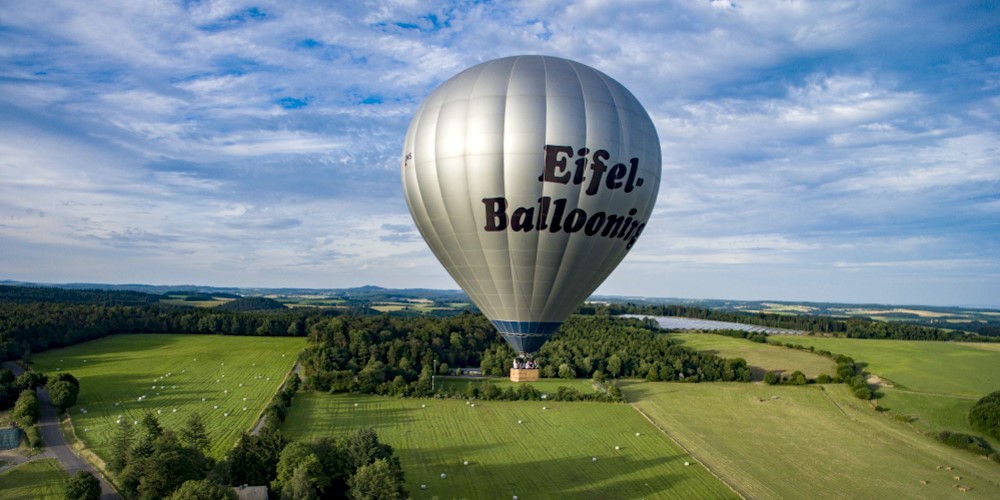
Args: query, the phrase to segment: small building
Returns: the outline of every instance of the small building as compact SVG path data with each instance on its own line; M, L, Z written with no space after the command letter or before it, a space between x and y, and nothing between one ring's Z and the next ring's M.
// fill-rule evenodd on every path
M19 445L21 433L21 429L14 427L0 429L0 450L13 449L18 447Z

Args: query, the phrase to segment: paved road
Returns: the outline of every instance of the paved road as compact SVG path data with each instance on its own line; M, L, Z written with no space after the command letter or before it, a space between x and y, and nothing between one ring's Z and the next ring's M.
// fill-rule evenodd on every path
M41 414L38 426L42 439L48 452L52 453L59 461L63 467L71 476L82 470L89 472L100 480L102 492L101 500L119 499L121 498L109 483L103 479L99 472L92 466L73 453L65 441L59 428L59 420L56 408L52 405L47 390L40 388L36 391L40 404ZM9 369L17 376L24 372L18 365L6 361L3 366Z

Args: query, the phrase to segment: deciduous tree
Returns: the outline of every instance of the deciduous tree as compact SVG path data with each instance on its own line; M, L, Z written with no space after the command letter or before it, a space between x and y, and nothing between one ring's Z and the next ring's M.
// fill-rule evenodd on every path
M71 477L67 485L64 497L67 500L99 500L101 495L101 489L99 480L90 473L85 471L80 471Z

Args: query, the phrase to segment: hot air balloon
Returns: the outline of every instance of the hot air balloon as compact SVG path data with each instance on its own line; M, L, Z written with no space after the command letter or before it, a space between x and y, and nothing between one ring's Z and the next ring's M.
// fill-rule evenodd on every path
M405 198L414 222L435 256L519 355L529 359L581 303L603 282L637 241L651 215L657 197L661 167L660 145L655 127L640 103L624 86L603 73L585 65L558 57L527 55L496 59L464 70L435 89L419 107L406 133L401 170Z

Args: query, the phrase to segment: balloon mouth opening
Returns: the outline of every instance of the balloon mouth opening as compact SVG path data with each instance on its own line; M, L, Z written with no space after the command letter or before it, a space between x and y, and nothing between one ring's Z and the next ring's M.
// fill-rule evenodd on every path
M559 328L561 322L515 321L500 320L491 320L491 322L501 335L520 357L530 358Z

